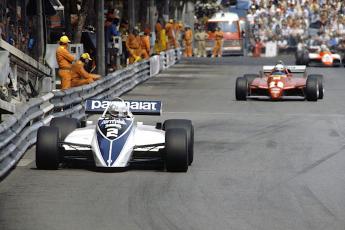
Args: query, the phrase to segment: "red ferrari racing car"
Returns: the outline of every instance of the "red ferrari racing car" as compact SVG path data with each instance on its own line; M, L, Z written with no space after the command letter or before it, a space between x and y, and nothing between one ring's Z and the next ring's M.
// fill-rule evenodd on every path
M323 81L323 75L315 74L307 75L306 70L306 66L285 66L282 64L278 64L275 66L264 66L260 74L246 74L242 77L238 77L236 81L236 100L248 100L246 98L279 100L286 99L305 99L309 101L316 101L323 98L324 94Z

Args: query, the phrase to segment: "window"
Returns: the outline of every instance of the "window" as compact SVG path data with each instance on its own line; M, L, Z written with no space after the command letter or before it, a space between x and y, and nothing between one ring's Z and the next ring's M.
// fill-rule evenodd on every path
M224 22L209 22L207 28L208 31L215 31L218 26L220 27L223 32L229 32L234 33L238 32L238 26L237 21L230 22L226 21L222 21Z

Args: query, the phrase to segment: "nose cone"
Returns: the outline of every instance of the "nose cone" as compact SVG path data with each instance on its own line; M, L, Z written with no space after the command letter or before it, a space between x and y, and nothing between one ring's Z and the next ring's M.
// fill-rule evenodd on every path
M282 89L278 87L273 87L275 88L272 88L269 90L271 97L273 100L277 100L281 98L282 93Z

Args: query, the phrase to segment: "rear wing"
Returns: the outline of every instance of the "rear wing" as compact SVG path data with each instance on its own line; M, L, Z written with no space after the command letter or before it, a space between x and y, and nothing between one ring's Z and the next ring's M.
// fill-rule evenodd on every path
M157 116L161 115L162 109L162 105L161 101L136 100L125 100L124 102L130 110L133 115L157 115ZM90 99L85 101L85 113L90 114L101 114L107 109L110 104L110 103L114 103L114 101L100 100L94 99Z
M287 69L292 73L304 73L306 70L306 66L304 65L297 65L293 66L286 66ZM275 66L263 66L263 72L265 73L269 73L273 70Z

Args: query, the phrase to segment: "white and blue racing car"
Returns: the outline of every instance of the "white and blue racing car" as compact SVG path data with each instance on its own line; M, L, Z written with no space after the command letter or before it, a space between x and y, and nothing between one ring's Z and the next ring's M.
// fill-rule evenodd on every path
M133 163L142 163L154 161L161 162L165 167L167 171L186 172L193 161L194 129L191 121L182 119L173 119L167 120L163 123L158 123L154 126L145 125L141 122L135 122L134 115L160 115L162 106L161 101L124 101L120 99L113 101L87 100L85 104L85 113L91 113L102 114L95 125L92 121L79 122L77 119L72 118L62 117L53 118L49 126L40 127L37 134L36 151L36 165L38 169L58 169L61 163L71 160L88 160L93 161L96 167L109 168L118 168L123 169L129 166Z

